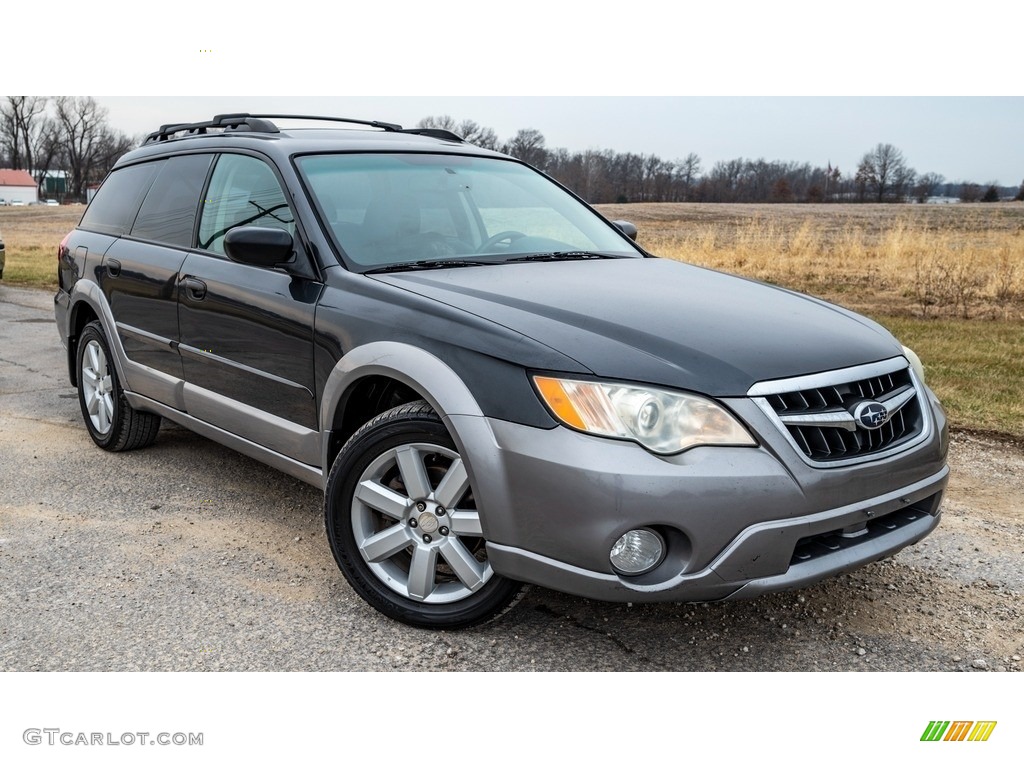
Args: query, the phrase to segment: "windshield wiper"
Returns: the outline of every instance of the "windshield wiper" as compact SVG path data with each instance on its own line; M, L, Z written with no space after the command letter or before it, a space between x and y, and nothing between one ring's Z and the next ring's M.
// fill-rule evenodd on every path
M541 261L585 260L590 259L613 259L621 257L603 253L588 251L553 251L555 252L538 253L505 259L505 263L518 262Z
M422 260L398 263L367 270L362 274L372 274L403 271L409 271L457 267L480 266L495 265L494 261L486 261L462 259L438 259L434 260Z

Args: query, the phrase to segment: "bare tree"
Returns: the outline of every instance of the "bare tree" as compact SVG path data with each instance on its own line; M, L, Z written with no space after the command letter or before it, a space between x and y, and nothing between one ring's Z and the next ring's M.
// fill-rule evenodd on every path
M34 158L48 100L44 97L28 96L7 96L4 102L0 104L0 143L13 169L25 170L34 175L36 171Z
M701 158L696 154L691 152L684 158L676 163L677 171L677 176L682 186L682 195L681 199L685 201L691 199L692 190L700 176L701 170Z
M1022 181L1021 185L1014 199L1016 201L1024 201L1024 181Z
M499 141L497 135L493 129L481 125L470 119L465 119L459 122L447 114L439 116L429 116L419 120L418 127L423 128L437 128L451 131L469 143L485 149L498 149Z
M970 203L974 202L978 202L981 196L981 191L978 184L970 182L966 182L962 184L959 196L960 202Z
M440 129L455 132L456 122L454 118L449 115L441 115L439 116L428 116L423 118L418 122L417 127L421 128Z
M459 123L454 132L459 135L467 142L476 146L486 149L496 150L500 144L497 135L494 130L489 127L482 126L470 119L465 119Z
M503 146L503 151L539 169L543 169L546 164L547 152L543 135L537 129L521 129Z
M918 176L915 191L915 196L919 203L923 203L934 194L937 188L944 183L945 179L943 175L933 172L929 172Z
M916 172L908 166L901 151L892 145L880 143L876 147L865 154L859 164L856 177L858 184L863 184L865 194L877 202L901 202L908 190L913 184Z
M54 99L56 129L60 152L59 158L69 172L69 192L79 198L84 198L86 186L101 181L118 157L133 146L135 142L120 132L113 131L106 122L107 110L90 97L62 97Z

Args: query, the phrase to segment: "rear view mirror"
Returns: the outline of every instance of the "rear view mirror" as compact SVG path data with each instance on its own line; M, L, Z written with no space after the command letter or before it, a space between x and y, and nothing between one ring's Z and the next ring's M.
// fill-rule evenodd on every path
M620 220L612 222L615 226L632 240L636 240L638 232L637 227L631 222Z
M272 267L292 260L293 240L291 234L284 230L276 228L248 226L231 229L224 237L224 246L226 254L231 261L257 266Z

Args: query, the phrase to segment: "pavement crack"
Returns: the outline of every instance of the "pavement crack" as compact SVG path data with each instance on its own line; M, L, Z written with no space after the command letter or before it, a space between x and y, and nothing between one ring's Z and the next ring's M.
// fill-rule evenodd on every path
M637 650L621 639L599 627L592 626L571 615L560 613L543 604L535 606L534 610L549 617L567 620L574 626L580 629L600 636L610 641L627 655L634 656L644 664L659 670L667 671L672 669L665 664L649 657L644 653Z

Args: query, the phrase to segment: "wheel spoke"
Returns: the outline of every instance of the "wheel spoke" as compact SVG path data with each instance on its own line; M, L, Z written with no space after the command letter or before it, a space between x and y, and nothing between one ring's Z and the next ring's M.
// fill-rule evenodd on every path
M97 395L98 404L97 413L99 421L99 432L106 432L110 427L113 414L113 405L109 394Z
M476 560L461 542L453 538L449 538L439 547L441 555L464 585L473 592L484 584L484 566Z
M87 384L93 387L97 386L100 382L99 374L91 367L85 366L82 371L83 377L83 384Z
M455 458L435 491L435 498L440 505L446 508L454 508L469 489L469 479L465 465L461 458Z
M90 360L90 364L93 371L98 377L103 369L99 358L100 350L97 344L92 343L88 346L87 350Z
M455 534L461 536L482 536L482 529L478 511L473 509L463 510L456 509L450 511L449 519L451 531Z
M87 410L90 416L97 417L100 404L100 396L98 391L94 389L86 391L86 400Z
M416 599L424 600L428 598L434 589L438 549L430 547L421 547L417 546L414 550L410 565L408 581L408 592L410 596Z
M367 538L360 546L360 550L367 562L380 562L390 558L407 547L410 543L410 538L405 527L400 524L394 525Z
M396 520L403 520L407 507L407 499L376 481L366 480L357 486L355 497L364 504L374 510Z
M432 489L426 471L421 453L415 447L406 446L396 450L395 454L400 474L408 495L412 499L419 499L428 497Z

